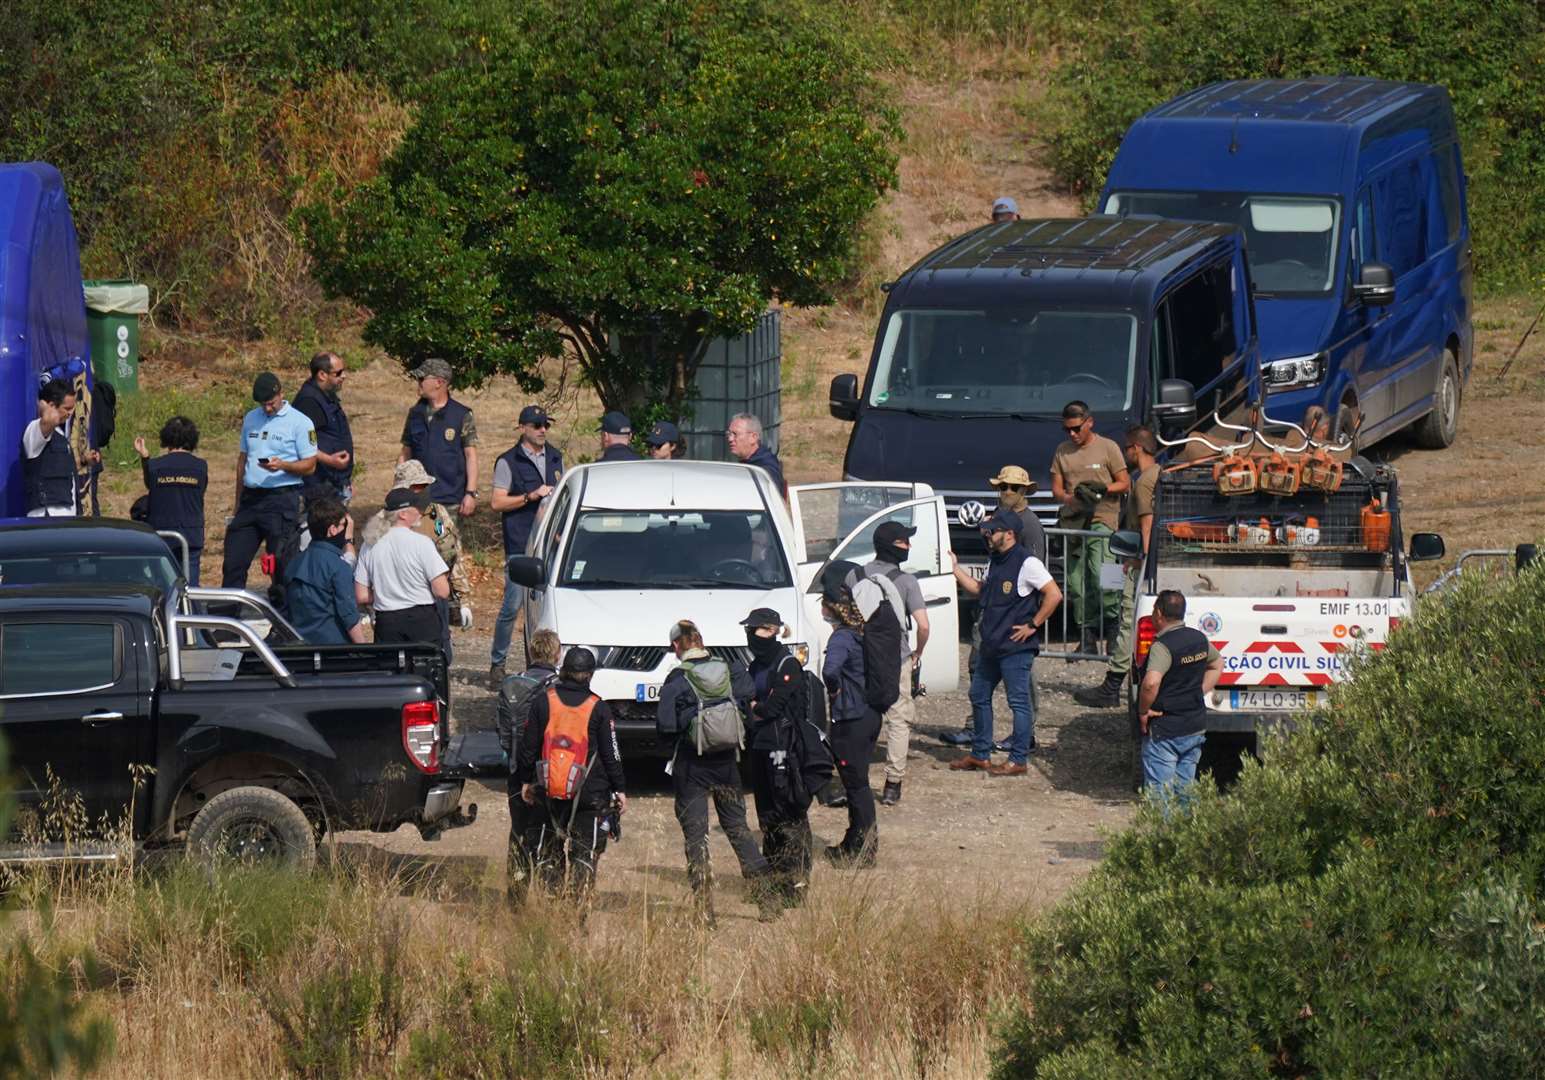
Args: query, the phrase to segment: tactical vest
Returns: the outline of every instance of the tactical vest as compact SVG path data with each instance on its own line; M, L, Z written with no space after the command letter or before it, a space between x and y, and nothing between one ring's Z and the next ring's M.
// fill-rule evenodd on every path
M462 427L471 410L453 399L449 400L431 419L426 418L426 406L422 401L414 405L409 413L407 439L413 458L419 461L436 480L429 490L431 500L438 504L455 506L459 504L467 492L468 480L466 473Z
M347 451L350 455L349 464L342 469L331 468L318 462L314 472L305 478L304 487L306 496L314 497L324 494L341 494L348 487L353 471L353 449L352 434L347 416L336 396L329 395L318 388L314 380L308 380L302 386L291 404L297 406L303 401L310 400L316 402L324 417L324 423L316 428L317 450L331 455Z
M1039 653L1040 632L1036 631L1025 641L1015 641L1010 638L1014 625L1033 625L1033 618L1042 603L1039 589L1032 589L1028 596L1020 596L1017 588L1020 571L1031 553L1022 545L1017 544L1005 554L993 554L980 595L981 625L981 647L985 655L999 657L1022 652Z
M1203 691L1203 678L1206 672L1210 642L1201 631L1189 627L1177 627L1165 631L1159 638L1171 655L1171 665L1164 675L1151 708L1164 715L1150 722L1150 734L1156 737L1169 738L1204 731L1206 726L1206 709Z
M37 458L28 458L23 450L21 454L28 511L50 507L68 508L74 505L75 475L75 460L62 427L54 430Z
M540 475L535 465L518 444L499 457L511 474L510 494L523 493L544 485L556 487L562 473L563 466L561 454L550 446L544 448L547 476ZM506 557L523 554L537 517L541 502L529 502L514 510L503 512L501 523Z
M191 453L168 453L151 459L144 465L148 476L148 521L154 528L180 531L193 551L204 547L204 498L207 487L207 462Z

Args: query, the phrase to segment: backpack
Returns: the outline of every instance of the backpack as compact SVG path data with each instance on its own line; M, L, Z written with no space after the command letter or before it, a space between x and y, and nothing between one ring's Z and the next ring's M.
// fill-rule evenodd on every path
M700 664L686 661L680 665L697 701L697 713L689 722L684 734L699 755L732 749L738 751L744 747L744 719L739 706L733 696L732 681L728 666L722 661L709 660ZM717 664L723 675L717 675L712 666Z
M914 625L912 613L906 610L905 599L901 595L899 586L896 586L897 597L900 603L900 613L903 618L903 627L909 634L912 630ZM909 572L905 571L898 565L891 565L881 573L884 578L894 584L899 576L912 576Z
M99 380L94 383L93 394L92 422L95 429L96 448L103 449L109 445L116 431L116 419L117 399L116 390L111 383Z
M818 676L808 670L803 673L805 686L803 715L797 716L790 721L788 738L785 747L793 761L794 766L790 771L794 797L805 807L833 782L836 775L836 762L830 746L825 687Z
M573 799L578 796L589 768L589 722L597 699L592 698L580 706L570 708L560 701L556 689L548 688L547 693L549 716L543 742L542 756L537 766L539 783L549 799Z
M529 719L530 712L539 692L550 688L558 680L555 672L537 677L530 670L506 676L501 685L496 707L496 725L501 746L512 765Z
M861 638L864 663L864 694L866 704L877 712L884 713L894 706L900 695L902 629L890 604L881 604L866 623Z

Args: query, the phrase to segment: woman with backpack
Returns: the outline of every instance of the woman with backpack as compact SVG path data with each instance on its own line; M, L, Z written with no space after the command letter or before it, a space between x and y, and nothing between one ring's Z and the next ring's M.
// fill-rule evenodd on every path
M798 773L802 765L793 726L809 722L807 679L813 678L779 638L786 631L778 611L758 607L742 621L752 659L749 671L754 687L748 741L750 776L758 822L763 835L762 851L770 865L782 903L794 907L803 901L811 867L812 837L808 817L810 794Z
M826 857L837 866L874 867L877 853L876 805L868 774L881 725L879 713L866 701L864 618L848 586L835 574L823 581L822 615L833 628L826 647L821 675L830 700L831 746L847 799L849 825L841 842L826 849Z
M720 825L730 842L764 918L774 915L779 906L772 887L769 863L758 848L747 819L738 761L744 742L744 707L752 697L751 679L743 664L718 659L705 648L700 630L692 621L682 620L672 625L668 640L680 663L662 682L657 712L657 735L674 750L668 770L675 788L675 813L683 832L689 878L701 917L710 926L714 924L711 871L708 846L708 801L711 796Z

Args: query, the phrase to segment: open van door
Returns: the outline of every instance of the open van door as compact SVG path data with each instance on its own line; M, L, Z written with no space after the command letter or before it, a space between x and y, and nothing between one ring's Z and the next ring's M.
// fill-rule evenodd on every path
M930 644L923 653L921 679L932 691L947 692L957 689L959 678L959 616L956 586L953 576L947 514L942 497L932 495L925 485L889 485L851 484L815 486L829 490L841 487L867 489L862 498L886 497L909 488L922 488L923 496L886 503L854 524L843 536L832 538L830 524L838 519L830 508L856 505L855 498L829 494L818 496L820 516L808 514L816 504L807 498L804 507L799 505L803 490L790 491L801 549L799 571L805 618L822 656L829 630L821 616L820 576L828 563L845 560L862 565L874 559L873 535L881 523L894 520L917 530L903 569L917 577L926 604L930 625ZM911 628L908 638L915 647L915 629Z
M812 573L848 539L851 533L877 512L906 501L934 495L931 486L919 483L846 481L793 486L789 490L789 505L794 528L795 562L801 568L800 579L802 586L810 583L804 571Z

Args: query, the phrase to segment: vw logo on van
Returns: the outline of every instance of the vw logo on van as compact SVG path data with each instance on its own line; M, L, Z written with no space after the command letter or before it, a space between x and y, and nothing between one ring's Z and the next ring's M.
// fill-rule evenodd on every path
M980 526L986 518L987 514L986 508L982 502L975 500L970 500L961 504L957 513L957 520L962 527L973 528Z

